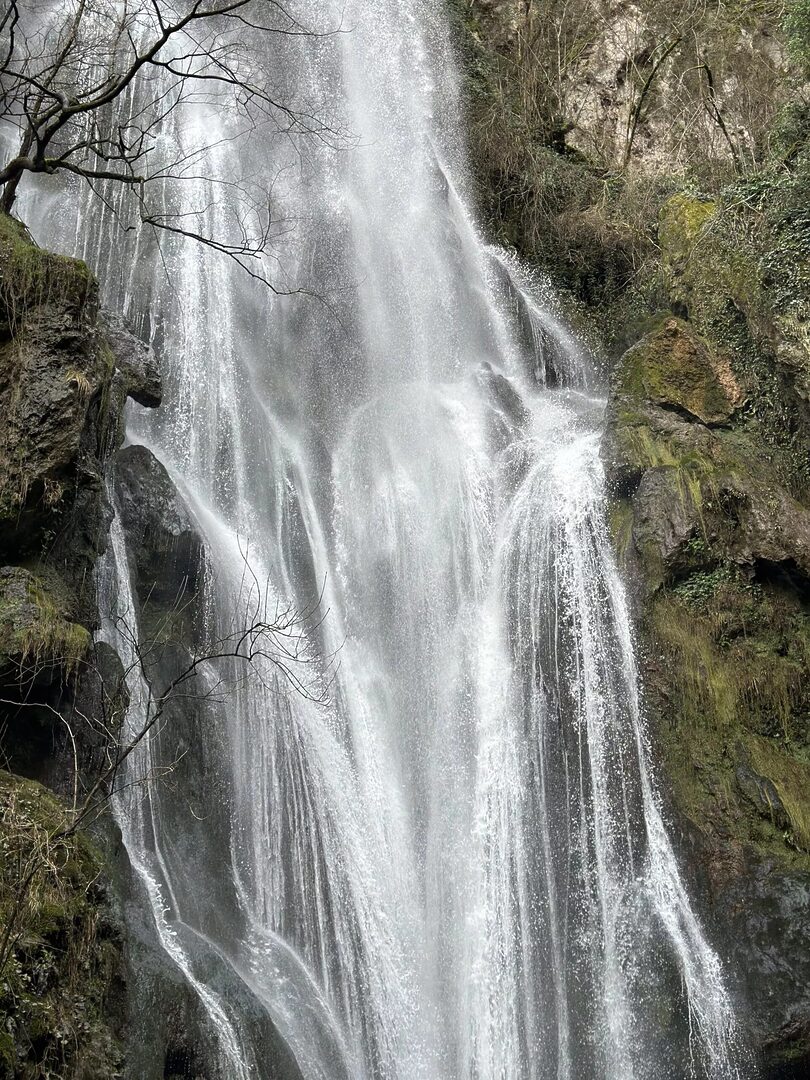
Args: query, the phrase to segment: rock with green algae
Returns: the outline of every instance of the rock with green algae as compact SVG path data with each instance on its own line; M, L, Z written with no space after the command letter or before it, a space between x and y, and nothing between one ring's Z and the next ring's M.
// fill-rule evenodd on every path
M608 411L608 425L603 448L609 479L613 486L633 490L644 471L653 466L687 467L698 472L713 468L720 445L709 427L728 423L745 400L745 394L730 365L728 357L713 350L686 321L667 316L655 329L625 353L613 373Z
M645 578L652 589L679 581L689 574L720 565L734 568L753 579L757 574L782 572L810 580L810 510L798 503L785 490L740 473L696 469L680 466L658 466L645 470L632 499L633 516L632 537L636 551L641 555Z
M39 249L20 222L0 213L0 405L5 421L0 427L0 565L7 564L0 572L0 676L5 704L0 704L0 739L3 754L17 769L37 778L67 776L73 766L73 748L68 746L60 715L72 715L77 741L97 742L95 726L72 714L78 669L86 677L97 665L97 649L91 654L91 635L99 620L93 566L106 545L110 511L102 481L107 459L122 442L124 402L129 395L146 406L160 403L160 384L152 351L131 333L119 317L98 311L98 285L84 263Z
M768 254L750 239L744 226L738 226L733 207L719 200L707 200L681 193L671 197L662 207L659 216L659 241L663 274L670 301L684 308L699 332L720 347L730 351L742 365L752 361L748 370L755 380L761 380L760 393L769 393L767 363L769 357L790 381L792 393L804 404L807 424L806 406L810 401L810 335L807 324L809 298L798 298L795 304L779 303L769 290L770 274L764 267Z
M0 1072L1 1080L38 1080L43 1077L58 1077L62 1080L111 1080L118 1075L121 1059L119 1040L121 992L121 954L118 930L102 884L103 858L81 831L68 838L58 839L67 819L66 806L40 784L0 771L0 923L3 927L0 984ZM30 875L30 885L20 888Z
M727 423L743 402L745 395L731 368L728 356L716 352L683 320L673 317L668 319L625 354L617 374L617 394L630 396L681 412L708 425Z
M645 580L652 590L707 566L728 563L753 574L762 563L810 576L810 512L781 485L778 471L756 427L736 420L745 395L727 357L720 356L682 320L670 318L624 354L613 375L603 450L609 484L616 495L632 500L632 536Z
M738 784L760 813L771 818L776 825L790 835L796 847L805 852L810 851L810 763L798 761L785 752L777 741L750 734L741 750L741 762L737 770Z
M691 841L693 870L707 882L709 901L705 914L742 984L751 1010L742 1022L766 1069L789 1061L810 1064L810 995L803 960L810 943L810 681L810 510L783 486L779 459L744 406L734 364L716 361L723 350L706 343L687 322L667 319L625 355L613 377L603 452L613 497L610 515L620 556L644 585L636 599L642 639L643 676L648 709L673 814Z
M23 665L31 669L40 665L49 669L60 667L67 673L74 671L90 649L91 641L90 633L85 627L70 619L67 602L58 600L54 591L46 586L42 579L23 567L0 567L0 669L13 665Z
M658 230L662 266L670 299L688 309L690 319L701 332L722 343L728 332L728 325L737 313L742 313L755 340L762 344L775 341L776 328L775 317L766 300L756 251L752 248L731 240L724 230L724 208L718 201L701 199L681 193L671 197L660 209Z
M112 374L111 359L95 329L98 290L96 282L83 263L45 252L33 245L17 222L0 215L0 409L5 420L0 431L0 547L10 552L35 544L77 483L93 468L92 425L101 405L101 395Z
M0 408L5 422L0 427L0 560L11 563L35 562L47 551L47 563L58 568L63 581L73 584L82 611L80 619L89 625L95 617L95 595L90 568L106 543L109 514L102 479L104 460L121 444L124 401L128 396L149 407L160 403L160 383L152 351L130 332L120 317L98 311L98 284L84 263L39 249L20 223L0 213Z

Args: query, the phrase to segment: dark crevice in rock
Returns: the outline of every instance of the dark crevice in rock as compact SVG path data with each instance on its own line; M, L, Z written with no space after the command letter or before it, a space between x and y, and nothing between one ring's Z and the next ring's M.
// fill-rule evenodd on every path
M794 559L787 559L779 564L760 559L755 559L753 566L753 579L757 584L771 585L785 590L792 595L797 597L807 606L810 614L810 577L805 567L800 567Z

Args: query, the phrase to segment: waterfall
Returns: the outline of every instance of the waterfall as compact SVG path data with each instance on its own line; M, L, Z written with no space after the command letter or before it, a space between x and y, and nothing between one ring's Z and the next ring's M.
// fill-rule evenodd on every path
M228 185L237 151L243 172L273 177L273 293L224 256L184 238L118 228L128 194L110 185L103 199L76 187L26 190L21 209L42 241L85 258L100 276L107 301L152 340L161 358L166 402L155 414L132 406L127 437L152 449L180 489L205 540L208 634L226 632L245 602L245 551L252 581L277 604L313 614L305 628L306 676L316 692L297 694L272 663L214 695L223 672L213 663L202 670L192 738L205 778L180 765L171 716L128 759L114 811L158 940L209 1018L211 1074L231 1078L280 1076L267 1049L268 1027L279 1034L305 1080L635 1080L740 1076L733 1015L720 964L691 906L665 826L645 731L628 605L608 539L599 440L604 404L599 376L544 285L483 239L473 215L447 12L437 0L295 0L296 16L322 36L249 41L289 102L327 120L331 136L257 131L235 143L235 113L188 101L166 116L161 146L168 159L207 144L194 177L165 191L166 206L225 236L232 227L240 193ZM117 520L99 574L103 634L130 670L126 738L140 730L153 692L131 648L140 633L123 532ZM145 106L134 85L120 115Z

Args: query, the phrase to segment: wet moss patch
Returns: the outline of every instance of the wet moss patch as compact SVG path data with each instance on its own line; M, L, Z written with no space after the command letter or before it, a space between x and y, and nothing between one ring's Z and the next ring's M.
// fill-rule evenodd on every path
M0 338L14 336L30 309L51 303L66 305L79 313L88 302L95 304L97 297L97 284L86 264L78 260L54 254L38 247L33 241L23 224L0 212Z
M67 601L48 589L42 579L21 567L2 567L0 571L0 669L14 664L37 667L60 667L67 676L75 671L91 647L91 637L87 629L69 618Z
M808 820L810 813L810 734L806 720L810 712L810 689L806 677L810 656L810 613L794 594L775 586L746 582L733 567L723 566L711 571L698 571L673 589L663 592L653 600L646 628L650 666L649 691L657 717L657 729L664 745L668 776L677 804L698 827L730 832L736 840L753 844L764 855L794 862L801 858L810 871ZM788 819L784 821L753 804L738 772L750 769L775 787Z
M66 808L56 797L38 784L0 771L0 1009L0 1075L8 1080L33 1080L44 1077L84 1080L111 1080L119 1074L120 1052L110 1024L110 1014L118 1007L120 946L108 916L101 882L102 858L82 832L60 840L59 833L67 821Z

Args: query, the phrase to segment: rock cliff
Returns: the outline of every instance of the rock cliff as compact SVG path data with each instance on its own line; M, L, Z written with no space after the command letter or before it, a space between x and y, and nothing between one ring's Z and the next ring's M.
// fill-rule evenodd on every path
M160 401L159 381L150 353L118 320L99 312L97 283L83 263L38 249L20 223L0 214L0 549L0 747L2 751L0 834L0 1076L14 1078L53 1076L106 1080L118 1074L124 998L121 927L109 878L116 837L110 826L71 829L88 791L104 772L122 714L122 666L113 652L92 639L98 623L93 567L106 544L111 513L105 489L104 469L122 439L124 406L127 396L153 406Z

